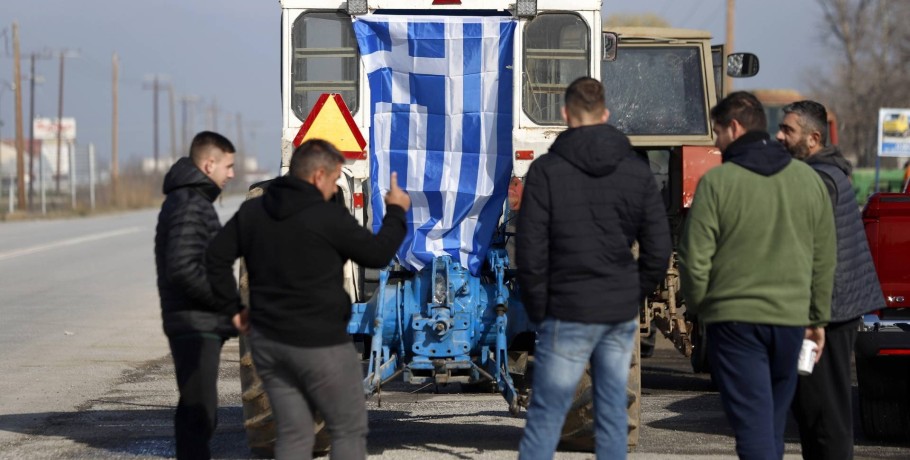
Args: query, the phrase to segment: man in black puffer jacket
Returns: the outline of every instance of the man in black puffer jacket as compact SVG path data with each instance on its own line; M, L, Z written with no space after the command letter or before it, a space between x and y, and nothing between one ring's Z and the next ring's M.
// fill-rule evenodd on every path
M207 245L222 226L212 204L228 181L233 178L234 146L223 136L213 132L201 132L193 139L189 156L179 159L165 176L163 187L166 198L159 213L155 241L158 288L161 302L164 331L168 338L174 363L180 396L175 416L176 455L178 459L210 459L209 442L217 424L217 379L221 348L227 338L237 334L231 319L237 314L237 307L223 308L216 303L207 277L204 258Z
M344 206L331 201L336 192L344 158L333 145L314 138L303 143L292 153L288 175L273 180L261 197L246 201L213 241L207 253L209 276L216 295L224 305L238 305L239 299L231 267L238 257L243 257L248 271L250 288L249 335L254 363L268 395L277 424L276 459L309 458L314 444L313 409L323 414L331 440L332 458L361 459L366 457L367 419L360 364L346 326L351 314L351 300L343 286L343 266L348 259L369 268L382 268L388 265L404 239L406 231L405 214L410 205L409 196L398 187L396 173L391 174L391 188L385 198L386 210L380 231L376 234L361 226Z
M819 174L828 191L833 206L837 244L837 260L830 322L825 328L825 348L811 374L799 377L793 404L793 411L799 427L803 458L808 460L817 459L853 459L853 429L851 359L862 315L885 307L884 298L869 248L862 219L850 179L852 167L836 146L827 146L827 112L824 106L816 102L805 100L792 103L783 108L784 116L780 123L776 137L795 158L805 161Z
M576 386L590 360L595 389L596 451L598 458L625 459L627 446L626 384L641 304L665 276L672 248L665 208L649 166L634 153L627 137L606 122L610 112L605 108L604 87L595 79L583 77L569 85L562 114L570 128L558 136L547 154L533 162L528 173L518 220L517 259L522 299L531 320L538 324L538 344L535 351L535 375L525 433L520 446L520 459L552 458ZM636 261L631 248L638 240L640 255Z

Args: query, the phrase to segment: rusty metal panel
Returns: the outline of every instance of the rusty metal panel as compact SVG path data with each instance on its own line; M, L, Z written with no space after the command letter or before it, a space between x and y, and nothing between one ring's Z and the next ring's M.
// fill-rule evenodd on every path
M712 168L721 164L721 154L720 150L712 146L682 146L682 203L684 208L690 208L693 200L698 182L705 173Z

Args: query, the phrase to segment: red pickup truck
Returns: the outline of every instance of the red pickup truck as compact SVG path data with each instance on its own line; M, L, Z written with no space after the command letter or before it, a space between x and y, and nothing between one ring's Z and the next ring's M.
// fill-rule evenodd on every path
M864 225L877 273L886 301L886 308L865 315L856 341L855 356L861 419L864 432L871 438L894 439L910 439L910 193L877 193L870 198L863 212Z

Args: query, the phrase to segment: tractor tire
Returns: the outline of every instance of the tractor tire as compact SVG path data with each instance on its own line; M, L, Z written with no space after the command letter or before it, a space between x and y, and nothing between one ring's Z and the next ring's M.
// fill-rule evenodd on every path
M910 396L906 393L910 383L910 362L899 358L893 359L870 360L856 355L856 371L857 375L861 424L866 437L878 440L905 440L910 438Z
M590 365L588 365L579 383L564 424L560 441L560 447L567 450L588 451L594 451L594 423L593 390ZM627 387L628 441L628 450L632 449L638 445L641 416L641 382L640 349L640 336L636 334L636 343L633 350Z
M645 358L650 358L653 356L656 346L657 334L657 328L653 321L652 322L649 332L647 336L641 337L640 344L640 357L644 359Z
M691 342L693 346L690 359L691 365L694 373L710 373L710 368L707 351L707 343L706 332L704 324L694 319L692 319L693 326L690 337Z
M245 429L250 450L255 458L274 458L274 447L277 436L276 424L272 412L269 400L261 380L256 372L248 339L241 335L240 340L240 371L242 410ZM323 455L329 452L330 440L323 420L320 414L314 413L315 442L313 451L313 455ZM240 269L240 290L242 302L245 306L249 306L249 285L245 264L241 260Z

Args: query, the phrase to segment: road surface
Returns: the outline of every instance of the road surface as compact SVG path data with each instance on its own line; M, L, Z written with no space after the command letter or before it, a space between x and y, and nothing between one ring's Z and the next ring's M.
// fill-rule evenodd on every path
M155 209L80 219L0 223L0 344L3 376L0 380L0 459L65 458L168 458L173 456L172 415L177 396L167 344L161 330L153 256ZM464 394L457 385L414 387L395 382L369 401L369 453L371 459L479 458L514 459L526 416L511 417L502 398L494 394ZM708 376L691 374L687 361L664 339L659 339L655 357L643 361L643 386L641 443L630 459L733 458L733 439ZM242 459L251 457L243 436L236 339L226 344L221 367L219 425L212 447L216 458ZM909 445L884 445L866 440L857 425L857 458L910 458ZM787 432L787 458L799 458L799 445L793 425ZM239 205L241 198L227 198L217 206L224 221ZM590 453L560 452L557 459L592 459Z

